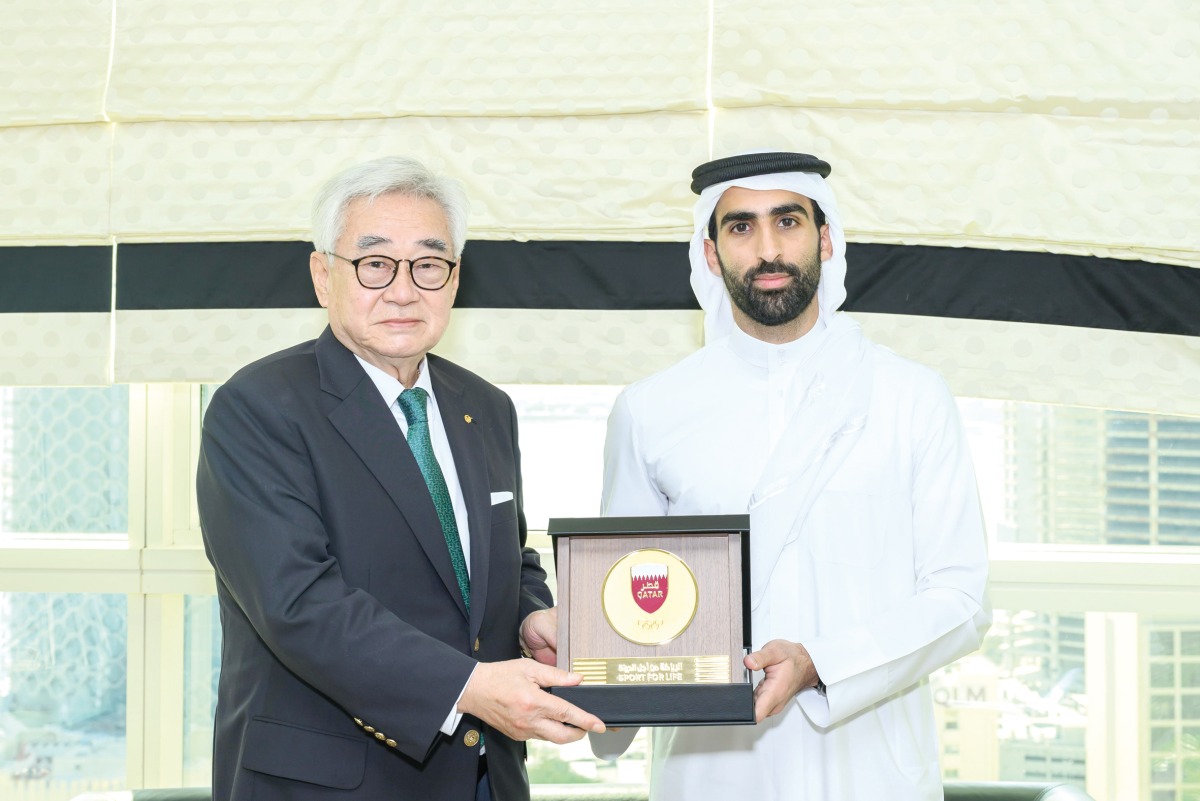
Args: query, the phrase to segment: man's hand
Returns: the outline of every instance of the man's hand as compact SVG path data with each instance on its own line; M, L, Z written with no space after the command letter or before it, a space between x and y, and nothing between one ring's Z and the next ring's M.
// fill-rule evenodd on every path
M557 607L535 611L525 618L520 628L520 646L540 663L555 666L557 661Z
M751 670L763 670L766 674L754 691L756 722L762 722L765 718L781 713L794 696L803 689L816 686L819 678L808 652L802 644L777 639L766 643L761 649L745 656L744 665Z
M561 744L579 740L589 731L600 733L606 728L598 718L542 690L543 686L577 686L583 677L526 659L478 664L467 684L458 705L458 710L478 717L515 740L542 739Z

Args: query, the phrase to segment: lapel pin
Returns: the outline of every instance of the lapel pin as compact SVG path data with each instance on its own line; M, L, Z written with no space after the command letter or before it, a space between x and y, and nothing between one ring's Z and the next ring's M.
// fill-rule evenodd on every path
M471 415L467 414L465 414L463 420L468 424L472 423L472 419Z

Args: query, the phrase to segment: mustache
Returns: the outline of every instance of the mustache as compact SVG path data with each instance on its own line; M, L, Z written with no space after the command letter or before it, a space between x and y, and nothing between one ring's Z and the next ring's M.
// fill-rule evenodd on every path
M748 271L744 276L744 282L748 284L760 276L771 274L785 274L798 279L802 278L803 274L799 266L795 264L778 260L768 261L763 261L756 267Z

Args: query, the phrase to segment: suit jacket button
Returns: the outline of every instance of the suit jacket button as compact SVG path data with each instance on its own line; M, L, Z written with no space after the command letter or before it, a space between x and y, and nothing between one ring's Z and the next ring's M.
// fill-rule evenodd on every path
M389 738L384 743L389 747L394 748L397 746L397 742L394 740Z
M472 729L466 732L463 741L466 746L471 747L478 745L480 739L480 735L478 731Z
M477 652L480 650L480 642L479 638L476 638L474 642L474 651Z
M382 732L376 732L375 735L376 739L383 741L387 738L386 737Z
M367 733L373 733L375 732L375 728L371 726L364 726L364 731Z

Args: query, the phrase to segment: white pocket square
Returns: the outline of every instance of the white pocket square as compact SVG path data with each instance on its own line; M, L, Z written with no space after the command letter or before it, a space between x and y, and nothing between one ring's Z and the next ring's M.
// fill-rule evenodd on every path
M513 499L513 493L510 491L505 491L501 492L491 492L491 504L496 505Z

